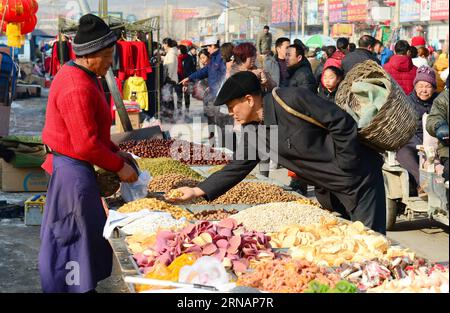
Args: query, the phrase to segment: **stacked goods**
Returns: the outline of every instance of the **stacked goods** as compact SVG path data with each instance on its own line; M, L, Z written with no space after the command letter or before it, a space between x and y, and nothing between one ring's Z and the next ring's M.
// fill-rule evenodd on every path
M176 230L184 227L187 223L186 219L184 218L178 220L173 218L169 213L151 212L150 214L132 222L121 228L122 231L127 235L141 234L146 235L144 234L150 235L155 233L161 229L174 229Z
M200 202L200 204L256 204L276 202L286 202L299 200L302 197L286 192L280 187L266 183L252 182L241 182L223 195L211 202Z
M131 213L140 211L146 209L153 211L158 211L167 212L171 214L175 219L185 218L191 221L194 215L179 207L171 205L163 201L158 200L150 198L145 198L147 199L142 199L127 203L118 209L118 212L123 213Z
M238 211L234 209L228 210L222 209L218 209L220 210L208 210L199 212L194 214L195 219L200 220L212 221L213 220L220 220L225 219L229 217L234 214L238 214Z
M195 187L198 185L199 181L193 179L179 174L168 174L159 176L152 179L148 186L149 192L163 192L167 193L174 189L182 187Z
M137 160L139 165L140 169L150 172L153 177L157 177L162 176L169 174L178 174L191 179L201 180L203 177L188 166L179 161L168 158L156 158L154 159L146 158Z
M236 284L256 288L263 291L275 293L300 293L308 290L310 282L314 281L334 288L336 283L340 281L339 275L323 267L321 267L304 260L277 259L273 260L266 260L254 263L250 266L251 271L240 276Z
M274 248L290 248L292 258L297 259L304 259L322 266L339 266L344 263L349 262L360 262L368 260L380 259L388 253L389 243L385 237L370 230L367 231L361 222L357 222L349 224L340 223L336 220L330 220L319 223L305 226L290 226L277 233L271 235L271 243Z
M157 235L155 246L151 247L147 250L134 255L138 266L146 273L157 264L162 264L168 266L179 256L186 253L193 253L202 256L212 256L221 261L225 268L234 270L236 272L242 272L247 269L250 260L256 260L264 258L274 258L274 254L271 250L269 242L270 238L262 233L252 232L244 232L241 226L234 219L224 219L217 224L213 224L209 222L205 221L189 225L179 232L169 231L160 231Z
M410 269L407 276L404 278L388 281L384 281L382 285L374 288L368 289L368 292L385 293L449 293L449 268L438 265L431 268L423 267L416 269Z
M181 161L182 163L192 165L215 165L228 164L230 157L223 153L204 145L196 144L181 140L149 139L151 140L134 141L130 141L120 144L120 149L136 155L142 158L170 158Z
M314 223L318 223L322 220L331 219L336 219L333 215L326 211L314 206L300 204L296 202L283 203L279 202L255 206L242 211L232 216L232 218L236 219L239 223L243 223L244 227L249 230L255 230L269 233L281 231L285 227L291 225L309 225Z

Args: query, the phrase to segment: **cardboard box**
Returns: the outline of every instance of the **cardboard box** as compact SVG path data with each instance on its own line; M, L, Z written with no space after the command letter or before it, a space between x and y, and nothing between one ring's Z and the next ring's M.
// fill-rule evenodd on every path
M137 112L128 112L128 115L130 119L133 129L134 130L140 129L140 122L139 113ZM118 112L116 111L115 115L116 127L116 132L121 133L125 132L122 126Z
M10 121L11 106L4 106L0 104L0 137L9 135Z
M2 161L2 190L5 192L38 192L47 191L47 186L49 180L44 170L40 168L16 168L11 165L3 160Z

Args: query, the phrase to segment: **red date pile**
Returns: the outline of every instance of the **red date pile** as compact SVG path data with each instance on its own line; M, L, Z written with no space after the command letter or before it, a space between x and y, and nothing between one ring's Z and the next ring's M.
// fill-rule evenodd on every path
M168 157L189 165L220 165L227 164L231 158L231 157L208 146L191 143L187 141L181 140L147 139L149 140L134 141L134 140L125 142L119 145L120 149L127 152L132 153L142 158L155 158Z

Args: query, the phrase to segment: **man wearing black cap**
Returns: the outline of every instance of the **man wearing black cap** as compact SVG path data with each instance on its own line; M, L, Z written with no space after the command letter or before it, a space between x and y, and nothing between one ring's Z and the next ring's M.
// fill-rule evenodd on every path
M227 104L229 113L238 122L244 126L244 134L247 129L260 134L263 130L268 133L278 130L276 136L267 135L263 138L259 137L257 141L241 140L244 149L238 147L237 151L244 151L243 154L236 153L233 161L221 171L214 174L194 188L179 188L183 195L178 201L186 201L199 196L211 201L223 194L244 179L262 159L266 159L268 149L271 159L277 158L280 165L292 171L303 181L316 187L316 196L324 208L332 208L353 221L362 221L366 226L385 234L385 199L383 178L381 168L384 161L379 154L360 144L357 135L357 126L352 117L333 103L320 98L307 88L303 87L278 89L263 98L260 84L256 76L250 72L241 72L234 75L227 80L219 93L215 105Z
M94 292L98 282L110 276L112 268L112 251L108 242L103 236L103 228L107 220L93 166L95 165L108 171L116 173L123 182L133 182L137 180L137 175L133 168L125 162L132 157L119 149L110 139L111 114L98 78L105 75L112 63L116 37L102 19L94 15L89 14L81 17L78 31L75 37L73 47L77 57L75 61L67 63L56 75L50 90L46 114L46 121L42 137L44 142L52 151L42 166L51 176L48 189L40 236L39 269L43 292L61 293L66 292L77 293Z

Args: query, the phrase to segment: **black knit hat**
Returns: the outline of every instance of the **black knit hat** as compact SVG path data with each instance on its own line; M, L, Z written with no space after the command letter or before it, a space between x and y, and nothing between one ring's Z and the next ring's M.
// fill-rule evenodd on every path
M256 75L249 71L243 71L235 74L226 80L218 94L214 104L215 106L219 106L225 104L235 99L238 99L250 94L257 93L261 93L261 84Z
M100 18L92 14L88 14L81 17L79 23L79 27L76 35L74 39L73 47L74 51L77 56L83 56L97 52L113 45L117 41L117 37L111 30L109 26Z

